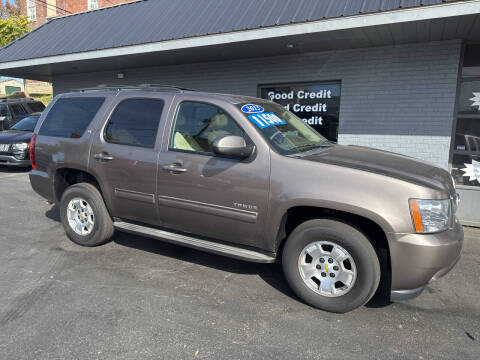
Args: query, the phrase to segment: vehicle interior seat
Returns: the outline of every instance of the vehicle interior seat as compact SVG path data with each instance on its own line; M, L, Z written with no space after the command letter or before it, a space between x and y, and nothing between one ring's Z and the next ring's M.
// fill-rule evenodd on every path
M173 144L174 149L193 151L203 152L205 151L192 136L185 131L187 123L185 118L182 113L179 113L176 120L175 129L176 130L174 135Z
M229 124L229 120L226 114L218 114L213 117L211 122L209 126L208 141L209 146L211 146L214 140L218 137L222 135L231 135L231 132L227 131L228 126Z

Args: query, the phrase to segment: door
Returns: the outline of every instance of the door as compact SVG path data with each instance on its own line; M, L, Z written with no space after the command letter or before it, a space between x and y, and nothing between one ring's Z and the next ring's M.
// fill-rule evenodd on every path
M175 105L176 109L172 124L168 124L159 158L158 184L159 202L159 219L165 226L180 231L250 246L263 247L263 232L268 210L267 204L269 185L269 149L256 150L250 158L242 160L216 156L212 150L212 143L218 136L227 134L243 136L247 142L253 145L252 137L247 134L227 111L218 103L207 103L185 99Z
M92 171L100 181L106 202L112 216L153 224L157 224L156 183L156 175L158 150L157 139L161 138L158 134L163 112L170 100L167 95L163 96L143 98L132 98L125 95L119 95L110 111L111 115L104 126L94 135L91 148L89 165Z

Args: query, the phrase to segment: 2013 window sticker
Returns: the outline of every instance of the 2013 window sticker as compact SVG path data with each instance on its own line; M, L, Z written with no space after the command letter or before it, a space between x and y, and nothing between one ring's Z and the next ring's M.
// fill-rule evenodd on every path
M249 115L248 116L248 117L255 125L261 129L276 125L281 125L286 124L286 122L277 116L275 113L271 112L268 112L264 113L260 113Z
M241 111L245 113L260 113L264 111L264 109L262 106L255 104L246 104L241 107Z

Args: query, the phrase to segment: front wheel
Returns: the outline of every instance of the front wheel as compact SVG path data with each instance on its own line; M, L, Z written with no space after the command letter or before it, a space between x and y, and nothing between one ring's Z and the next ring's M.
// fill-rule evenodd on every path
M63 226L68 237L74 242L83 246L97 246L108 242L112 236L114 231L113 223L100 193L96 187L88 183L78 183L67 188L63 194L60 201L60 215Z
M318 219L308 221L298 226L290 235L283 250L282 259L283 270L290 286L297 296L310 305L323 310L339 313L345 313L365 304L375 293L380 280L380 265L375 249L367 238L359 231L351 226L339 221L327 219Z

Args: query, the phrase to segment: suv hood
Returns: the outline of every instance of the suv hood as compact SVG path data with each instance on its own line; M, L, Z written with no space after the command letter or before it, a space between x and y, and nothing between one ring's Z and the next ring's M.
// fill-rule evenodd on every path
M28 132L15 130L6 130L8 131L4 131L0 132L0 144L8 144L24 142L30 142L32 134L32 132Z
M454 192L453 182L450 175L447 171L423 161L410 157L390 152L359 146L352 146L334 145L319 152L313 153L305 153L298 156L300 158L311 161L328 164L352 168L393 177L409 182L444 191L450 194Z

